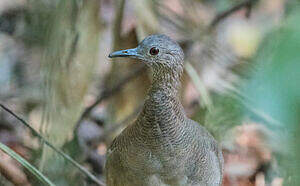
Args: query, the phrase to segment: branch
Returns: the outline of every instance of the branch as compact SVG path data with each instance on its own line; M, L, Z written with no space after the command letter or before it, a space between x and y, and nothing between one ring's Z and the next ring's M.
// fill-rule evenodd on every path
M121 81L111 88L109 89L107 89L100 93L100 94L95 102L84 110L79 119L77 122L76 126L74 131L77 131L78 128L83 119L89 116L89 115L94 108L103 101L111 97L121 90L124 86L125 85L133 79L137 77L141 74L146 71L146 70L145 66L139 66L138 68L133 71L123 78L122 79Z
M241 3L234 6L228 10L222 12L215 17L211 23L209 27L210 30L214 28L217 24L235 12L241 10L239 9L247 8L247 11L246 16L249 17L250 15L253 4L257 2L257 0L245 0L245 1Z
M106 139L108 137L114 132L122 126L123 126L136 118L141 111L143 107L144 104L140 104L134 111L123 120L121 122L113 124L108 125L107 129L105 129L104 134L102 138L102 139Z
M37 137L44 143L51 148L56 152L62 156L72 164L76 167L84 174L99 186L105 186L105 184L93 175L86 169L74 160L71 157L55 147L49 142L33 128L24 120L18 116L12 111L0 103L0 107L1 107L7 112L13 116L19 121L23 124L28 128L29 128L32 133L35 137Z

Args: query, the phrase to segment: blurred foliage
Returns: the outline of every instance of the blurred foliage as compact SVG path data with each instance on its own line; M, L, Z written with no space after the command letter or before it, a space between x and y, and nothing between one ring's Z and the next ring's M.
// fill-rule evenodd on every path
M282 25L272 31L267 37L260 47L258 55L255 59L256 65L249 85L246 87L245 92L252 100L251 105L264 111L268 115L278 121L280 123L268 123L272 130L276 132L276 136L273 138L279 138L280 144L276 144L280 146L284 155L281 159L282 168L287 171L285 185L300 185L300 179L299 175L300 167L300 152L299 148L300 116L300 70L300 55L299 51L300 43L300 23L299 25L300 16L299 12L300 10L297 6L290 13Z
M225 17L212 29L208 29L213 19L221 12L226 11L245 0L99 0L53 0L28 0L26 5L7 11L0 15L0 31L12 36L15 42L11 47L2 38L9 37L0 35L0 72L1 96L5 89L10 95L4 97L4 102L21 105L17 110L23 110L41 132L79 162L89 155L85 150L91 148L96 157L90 164L97 169L102 169L104 161L98 159L100 154L105 158L105 149L100 148L99 139L94 142L91 132L82 126L83 144L90 147L81 147L76 138L76 122L83 109L95 101L103 90L107 91L134 70L141 66L136 60L117 59L114 64L108 63L107 54L112 50L134 47L147 35L159 32L164 33L179 41L186 55L186 60L191 66L193 70L186 68L186 75L190 77L184 84L183 94L195 91L196 93L186 96L186 109L192 105L192 117L209 130L223 144L227 135L235 137L232 132L237 126L249 122L264 123L268 128L272 153L276 154L281 166L286 185L300 185L300 178L297 174L300 170L300 150L299 146L300 118L300 49L300 15L299 0L260 0L252 7L250 18L245 17L245 7ZM116 123L118 129L124 128L128 122L120 123L115 121L124 121L142 103L150 82L148 73L145 71L120 88L117 93L99 104L86 119L97 126L100 131L107 131ZM34 164L44 168L44 173L58 185L84 185L89 182L67 162L39 146L35 146L30 152ZM2 132L6 130L0 116L0 139L8 139ZM32 94L38 100L34 103L25 96L25 92L41 94ZM17 55L18 50L17 45L22 45L23 55ZM34 138L29 134L24 140L26 144ZM105 134L99 138L112 138L115 134ZM35 179L29 178L32 185L40 185ZM231 154L237 154L244 149L237 149ZM27 87L26 91L18 91L20 87ZM191 81L195 90L187 86ZM249 179L255 180L255 172ZM40 85L32 89L31 84ZM32 76L33 82L26 80ZM258 140L252 136L251 142ZM92 127L90 131L99 131ZM246 158L247 163L254 164ZM26 135L22 127L22 135ZM103 171L98 171L100 177ZM16 84L11 79L16 79Z
M217 140L221 141L228 130L232 129L235 126L239 125L244 122L243 121L244 117L245 117L243 113L243 105L237 100L228 93L229 94L221 95L215 94L212 96L213 102L213 107L211 111L206 113L204 117L204 126L208 128L212 134L216 137Z

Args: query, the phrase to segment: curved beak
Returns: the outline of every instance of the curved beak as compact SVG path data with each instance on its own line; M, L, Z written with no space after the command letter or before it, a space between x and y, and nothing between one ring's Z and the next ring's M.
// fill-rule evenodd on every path
M134 49L129 49L118 51L117 51L110 53L108 57L110 58L121 57L131 57L135 58L138 57L137 50L137 48L132 48Z

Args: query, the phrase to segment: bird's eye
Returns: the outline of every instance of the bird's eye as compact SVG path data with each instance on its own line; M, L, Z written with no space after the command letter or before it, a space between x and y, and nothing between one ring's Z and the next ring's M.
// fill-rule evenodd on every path
M155 47L154 47L150 49L149 53L152 55L157 55L159 53L159 49Z

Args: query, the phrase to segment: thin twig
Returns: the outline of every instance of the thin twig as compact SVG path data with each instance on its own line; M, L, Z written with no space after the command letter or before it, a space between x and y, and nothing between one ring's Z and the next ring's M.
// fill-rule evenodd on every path
M136 118L141 111L143 107L144 104L140 104L134 111L123 120L121 122L113 124L107 125L109 126L105 129L103 137L101 137L101 139L105 139L118 129L122 126L123 126Z
M209 110L207 111L211 111L212 109L212 101L210 97L209 93L206 87L205 87L203 82L197 73L197 72L193 66L192 66L190 62L186 62L185 67L186 70L191 79L195 86L197 90L200 94L201 98L202 101L203 99L203 106Z
M246 14L247 17L251 16L250 15L251 9L254 3L258 1L256 0L244 0L246 1L242 2L223 12L222 12L215 17L211 23L209 27L209 30L213 29L219 22L226 18L233 13L243 8L247 8L248 10Z
M98 185L101 186L105 186L105 184L97 178L86 169L69 156L59 149L58 149L55 147L49 142L33 128L23 119L18 116L12 111L0 103L0 106L7 112L13 116L28 128L29 128L33 135L37 137L44 143L66 159L72 164L76 167L89 178Z
M119 82L113 87L109 89L107 89L100 93L100 94L94 103L85 109L78 120L74 131L77 131L78 128L83 119L89 116L90 112L99 104L103 101L109 98L114 95L121 90L124 86L125 85L133 79L137 77L141 74L146 71L146 70L145 66L140 66L130 73Z

